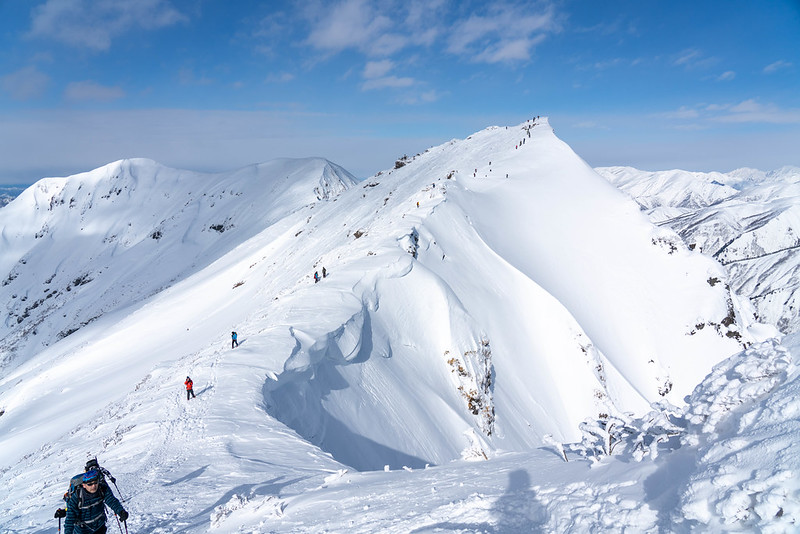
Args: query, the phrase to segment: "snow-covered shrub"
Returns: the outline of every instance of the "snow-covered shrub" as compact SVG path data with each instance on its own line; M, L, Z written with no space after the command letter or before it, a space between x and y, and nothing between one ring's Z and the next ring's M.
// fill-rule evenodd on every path
M652 460L657 458L659 445L667 442L672 438L682 435L685 431L685 423L682 410L665 401L651 404L652 411L632 424L636 431L633 435L632 456L639 462L647 456Z
M616 446L637 432L629 425L629 421L620 417L610 415L600 419L586 419L579 425L582 435L582 441L578 448L591 458L595 458L605 455L612 455Z
M594 461L603 456L609 456L616 453L630 455L638 462L648 457L653 461L658 455L658 449L675 437L683 435L687 430L682 410L665 401L651 404L652 410L640 418L634 418L624 414L606 415L596 419L588 418L579 425L582 435L581 443L564 446L559 444L564 451L563 455L566 461L566 451L573 452ZM554 447L557 443L551 438L546 443Z

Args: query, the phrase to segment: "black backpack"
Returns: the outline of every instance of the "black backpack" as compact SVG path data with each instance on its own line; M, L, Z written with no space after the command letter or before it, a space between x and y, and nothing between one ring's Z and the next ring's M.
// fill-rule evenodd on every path
M63 496L63 501L68 502L69 498L81 489L85 473L94 469L98 472L99 478L99 484L98 491L102 492L101 495L105 494L106 489L111 490L106 482L106 477L115 485L116 480L109 471L99 465L97 459L95 458L87 461L84 472L76 475L71 478L67 492ZM63 515L60 515L60 508L55 517L65 517L66 511L64 510ZM82 502L82 493L80 499ZM79 501L80 505L83 503Z

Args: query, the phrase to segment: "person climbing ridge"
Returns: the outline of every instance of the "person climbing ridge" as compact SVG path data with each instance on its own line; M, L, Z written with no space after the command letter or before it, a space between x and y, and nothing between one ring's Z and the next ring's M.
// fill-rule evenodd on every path
M232 331L231 334L231 345L232 349L236 347L238 347L238 335L236 331Z
M66 503L66 510L59 509L56 513L60 525L60 517L64 517L64 534L105 534L107 530L106 525L106 506L113 510L119 520L126 524L128 513L106 483L103 475L104 469L100 468L95 459L94 466L82 475L78 475L71 480L69 490L65 497ZM91 461L86 466L90 467Z
M320 278L318 273L316 270L314 274L314 279L315 283L319 282Z
M193 391L193 382L189 376L187 376L185 381L184 383L186 387L187 395L187 401L190 400L190 396L191 394L191 398L196 398L196 397Z

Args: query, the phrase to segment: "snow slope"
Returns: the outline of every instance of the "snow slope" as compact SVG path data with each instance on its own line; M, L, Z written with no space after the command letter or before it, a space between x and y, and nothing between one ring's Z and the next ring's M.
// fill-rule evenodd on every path
M323 160L283 160L220 175L198 175L139 160L122 161L80 176L41 181L0 211L2 298L9 305L0 340L4 358L0 386L0 479L11 491L0 499L0 529L34 533L53 526L52 513L68 477L94 455L119 478L136 531L361 532L447 530L512 532L538 526L550 531L629 527L646 530L670 524L695 502L679 488L711 461L672 472L669 455L639 464L614 459L563 463L556 451L540 448L546 433L561 442L580 440L579 422L607 417L646 416L653 401L670 400L679 405L714 365L752 343L752 354L770 354L763 328L752 327L725 286L722 266L683 245L675 233L652 226L636 205L598 176L541 120L507 128L494 127L397 162L395 168L358 184L343 170ZM702 446L687 421L685 442L662 445L684 451ZM182 382L190 374L198 399L183 399ZM712 513L691 520L708 524L729 516ZM239 331L240 347L230 349L229 331ZM572 459L589 454L587 446L570 448ZM315 285L311 274L325 267L328 276Z
M624 167L597 169L598 173L634 198L657 224L674 230L688 243L721 262L729 273L730 284L735 293L748 298L753 306L758 320L775 325L784 333L797 332L800 327L797 311L800 307L800 168L787 167L767 173L750 169L741 169L728 173L692 173L685 171L646 172Z

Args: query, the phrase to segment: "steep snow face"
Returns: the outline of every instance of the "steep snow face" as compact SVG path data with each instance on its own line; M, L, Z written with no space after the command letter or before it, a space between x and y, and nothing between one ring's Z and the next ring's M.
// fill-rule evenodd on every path
M278 160L229 173L209 175L170 169L148 160L121 160L90 172L67 178L49 178L36 183L0 212L0 273L0 295L6 306L4 323L0 328L0 370L16 358L25 359L107 313L131 305L153 295L191 273L202 269L260 230L306 204L333 197L355 183L355 179L340 167L322 159Z
M749 335L737 321L735 305L725 288L723 270L713 261L687 249L675 234L652 227L636 206L599 177L540 121L511 128L490 128L461 141L453 141L405 161L395 169L365 182L360 195L371 211L356 203L346 211L357 219L344 225L356 228L347 247L350 257L366 257L371 266L354 288L357 307L326 330L320 323L311 327L323 332L300 337L294 328L292 357L274 384L268 385L267 405L270 413L352 466L375 468L380 458L364 463L378 444L393 444L411 467L495 448L517 450L536 445L544 432L574 440L580 420L620 410L641 410L662 397L678 403L715 362L742 347ZM417 400L433 398L439 410L421 410ZM355 189L340 197L339 206L351 204ZM328 430L342 426L367 440ZM414 376L418 384L397 383L396 376ZM398 426L425 430L398 434ZM360 405L356 416L349 407Z
M727 268L731 287L737 293L749 299L753 306L758 320L775 325L785 334L800 330L800 320L797 312L800 307L800 187L800 168L785 167L768 173L749 169L740 169L727 174L678 171L655 173L628 168L613 168L597 169L600 174L632 196L647 210L652 220L679 233L685 242L720 261ZM683 191L682 197L704 198L693 205L684 204L676 191ZM721 195L707 195L709 183L715 184Z

